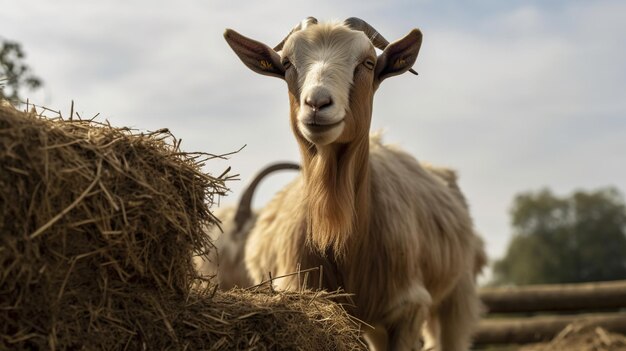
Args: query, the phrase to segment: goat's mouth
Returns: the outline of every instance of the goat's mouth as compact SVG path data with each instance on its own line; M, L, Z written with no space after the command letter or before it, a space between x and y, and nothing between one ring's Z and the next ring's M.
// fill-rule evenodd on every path
M305 128L314 133L322 133L332 129L338 126L343 123L343 119L340 120L336 122L326 124L314 122L309 123L305 122L302 122L302 124Z
M322 145L328 144L334 141L342 134L344 127L344 120L342 119L336 122L326 124L314 123L308 123L301 121L299 123L299 128L302 133L306 139L315 144Z

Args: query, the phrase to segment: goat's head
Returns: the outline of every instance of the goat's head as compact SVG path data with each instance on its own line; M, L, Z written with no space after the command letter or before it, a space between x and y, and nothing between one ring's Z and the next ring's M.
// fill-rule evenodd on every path
M228 43L246 66L258 73L284 79L288 84L292 114L292 126L297 135L318 147L335 143L347 143L361 136L368 137L374 91L384 79L409 71L417 58L423 35L415 28L403 38L390 44L367 23L357 18L351 18L341 23L318 24L314 18L309 17L296 26L284 40L273 49L262 43L245 37L230 29L226 30L224 35ZM384 52L376 56L375 46Z

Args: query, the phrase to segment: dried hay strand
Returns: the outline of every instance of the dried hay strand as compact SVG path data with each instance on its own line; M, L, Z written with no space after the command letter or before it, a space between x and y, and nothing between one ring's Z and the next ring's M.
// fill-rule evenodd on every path
M305 293L297 295L259 291L216 293L209 282L200 280L194 270L191 258L212 245L203 228L218 223L208 208L217 197L226 193L226 173L215 178L200 171L204 162L216 156L203 153L185 153L180 150L178 142L166 129L145 134L92 121L42 117L33 112L20 112L10 107L0 105L0 349L100 349L104 350L165 349L355 349L360 347L357 328L340 306L331 302L332 295Z
M519 349L521 351L554 351L558 350L577 351L626 351L626 336L619 334L609 332L603 328L595 325L594 323L578 322L570 324L566 327L552 340L548 342L525 346Z
M306 291L294 292L283 291L277 292L272 290L266 285L256 288L243 290L239 289L216 293L208 305L211 310L208 314L204 306L190 315L185 321L186 327L193 326L198 331L212 330L209 334L211 349L222 350L340 350L366 350L367 348L361 340L357 321L351 319L342 307L334 301L344 296L336 293Z

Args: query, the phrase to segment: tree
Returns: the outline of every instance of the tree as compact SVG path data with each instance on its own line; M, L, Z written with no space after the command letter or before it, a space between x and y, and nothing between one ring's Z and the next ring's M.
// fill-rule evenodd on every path
M16 42L6 40L0 43L0 99L6 99L15 103L20 101L20 89L24 87L31 89L39 88L42 84L41 79L32 74L30 67L23 62L25 55L20 44Z
M622 195L614 188L607 188L591 192L579 191L568 197L558 197L547 189L534 193L524 193L516 196L511 211L514 236L503 259L494 263L494 284L514 284L563 283L626 279L626 207Z

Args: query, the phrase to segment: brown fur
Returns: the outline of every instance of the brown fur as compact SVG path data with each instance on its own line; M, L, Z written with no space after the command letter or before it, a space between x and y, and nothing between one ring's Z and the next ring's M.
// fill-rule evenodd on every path
M246 64L257 72L275 76L283 74L289 86L292 129L298 142L302 158L302 175L277 194L263 211L246 244L246 264L252 279L258 282L267 278L269 272L278 276L313 267L323 267L322 281L315 274L303 283L303 277L292 276L276 280L277 287L285 289L298 289L298 283L314 288L320 286L331 291L341 287L354 296L349 311L376 329L366 329L366 337L372 348L378 350L414 350L420 347L419 337L423 325L428 320L426 333L431 344L437 350L468 350L480 306L475 287L475 275L483 255L470 218L466 202L457 185L454 173L446 169L422 166L411 156L398 148L381 144L379 137L369 137L373 95L383 77L401 73L398 65L404 64L406 55L413 55L411 65L417 55L422 34L415 30L378 57L381 65L394 65L369 69L359 62L374 55L373 45L363 52L345 52L345 47L359 47L362 33L348 31L340 24L310 25L285 41L282 57L288 57L295 67L265 72L249 62L264 49L260 47L249 55L245 51L240 55ZM314 73L324 87L329 79L329 91L341 101L342 89L347 89L349 97L340 135L330 143L325 135L305 135L308 131L300 122L310 116L303 113L301 93L309 90L306 62L323 53L333 74ZM227 31L232 47L238 52L240 36ZM337 60L339 54L332 50L339 50L353 61ZM341 85L329 78L348 75ZM268 52L268 61L280 62L273 52ZM320 117L337 120L337 114ZM351 40L339 46L346 37Z

